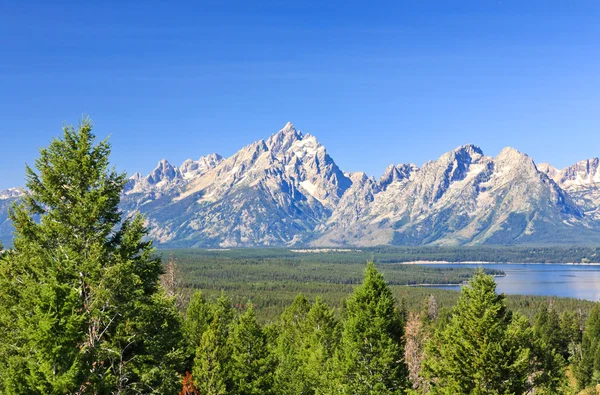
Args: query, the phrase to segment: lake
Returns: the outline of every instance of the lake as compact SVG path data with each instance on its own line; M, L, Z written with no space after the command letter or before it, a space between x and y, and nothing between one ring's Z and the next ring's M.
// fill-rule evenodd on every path
M506 276L496 278L497 292L509 294L520 294L565 297L577 298L595 301L600 301L600 266L586 265L546 264L487 264L483 265L473 264L436 264L425 266L440 267L480 267L498 269L505 272ZM435 286L438 288L459 290L461 286Z

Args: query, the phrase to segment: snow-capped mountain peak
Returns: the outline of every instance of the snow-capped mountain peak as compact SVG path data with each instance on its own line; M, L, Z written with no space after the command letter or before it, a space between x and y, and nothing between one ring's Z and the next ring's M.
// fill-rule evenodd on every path
M22 188L8 188L10 189L2 190L0 192L0 200L5 200L10 199L17 198L25 194Z
M269 150L276 156L281 153L288 151L294 142L298 141L303 139L303 134L295 128L291 122L288 122L284 127L276 133L272 135L267 139L266 144Z
M147 175L137 173L131 176L125 187L120 206L124 213L141 212L145 214L151 230L150 236L160 243L168 243L174 247L193 246L212 247L290 245L295 244L330 245L427 244L452 245L474 244L573 243L600 242L600 159L585 160L560 171L547 164L536 165L529 156L511 147L504 148L496 157L486 156L478 145L462 145L419 167L413 164L389 165L378 180L361 172L343 173L315 136L301 133L289 122L284 127L267 138L247 145L228 158L214 154L184 161L178 168L164 159ZM0 193L0 233L0 238L10 234L10 223L6 224L7 207L23 192L15 189Z

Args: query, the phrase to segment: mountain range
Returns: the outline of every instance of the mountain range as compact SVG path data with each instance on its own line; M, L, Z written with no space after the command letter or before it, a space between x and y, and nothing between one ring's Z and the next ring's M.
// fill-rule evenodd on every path
M495 157L487 156L476 145L463 145L419 167L414 164L390 165L379 179L357 172L343 172L314 136L302 133L289 122L284 128L269 137L246 146L228 158L212 154L174 166L163 158L149 175L133 174L126 184L121 201L122 210L128 215L137 212L145 213L152 236L159 244L172 247L216 247L293 246L452 245L553 245L560 244L583 245L600 243L600 160L596 158L582 161L564 169L558 169L548 164L537 164L527 155L509 147L504 149ZM6 244L10 243L11 225L7 217L8 207L24 193L19 188L0 191L0 238Z

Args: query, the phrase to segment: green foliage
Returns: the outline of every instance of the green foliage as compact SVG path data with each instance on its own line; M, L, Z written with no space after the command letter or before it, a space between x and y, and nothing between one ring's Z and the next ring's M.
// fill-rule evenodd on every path
M230 300L223 293L215 302L212 306L211 318L210 322L202 334L199 347L196 350L192 373L197 387L202 394L211 395L226 394L228 389L232 388L232 378L231 373L228 368L230 361L231 353L229 339L230 328L234 315Z
M275 380L274 385L275 393L298 394L311 393L310 384L305 376L305 369L303 369L303 350L306 339L307 331L307 316L310 310L310 305L307 299L300 293L294 301L282 314L279 322L276 327L277 333L276 343L274 353L277 363L277 367L275 371Z
M428 379L432 394L487 394L526 393L536 387L538 392L545 390L552 392L563 381L562 366L554 353L539 342L525 317L519 314L512 314L506 305L504 296L495 293L495 283L492 277L479 271L468 286L463 288L457 305L453 311L448 324L437 329L427 346L423 375Z
M375 268L373 263L369 262L365 271L365 279L362 285L357 287L346 303L347 307L341 341L338 366L338 371L341 376L339 385L342 392L346 394L394 394L401 393L407 386L407 368L403 361L403 342L404 312L398 310L395 304L395 300L382 275Z
M196 291L193 295L189 303L185 318L183 325L183 332L185 336L185 340L187 347L187 353L190 357L194 355L201 344L202 336L213 319L213 312L210 304L205 299L201 291Z
M253 395L272 394L274 361L270 355L266 337L257 321L253 307L250 303L245 313L241 315L232 329L230 345L231 353L231 361L229 367L232 377L232 390L228 393L240 395Z
M162 264L148 239L143 217L122 218L118 205L127 178L109 167L110 146L106 140L96 144L89 119L76 128L65 126L63 136L41 150L34 169L27 167L27 193L9 212L15 230L12 249L0 254L0 394L120 393L171 394L182 388L182 372L192 370L183 379L183 385L205 394L257 395L262 394L399 394L411 391L405 359L410 362L412 389L421 393L457 394L566 393L563 369L567 360L572 361L580 389L600 383L600 308L598 304L570 299L553 299L550 307L544 297L496 295L494 279L480 271L461 292L406 285L433 284L461 284L473 275L473 269L425 267L398 263L420 260L523 262L599 261L599 248L378 247L321 253L274 249L217 251L199 250L175 251L189 290L202 288L189 301L183 324L178 308L183 306L182 284L174 257L160 283ZM420 312L406 324L407 309ZM242 313L236 313L248 299L254 301ZM592 308L582 336L582 321ZM363 262L371 256L378 263L369 262L365 271ZM487 274L502 275L501 271L487 270ZM427 343L423 365L423 343Z
M26 167L28 192L19 204L13 206L9 216L15 227L13 249L0 261L0 305L2 330L0 334L0 377L6 393L49 394L139 391L147 393L164 393L177 389L182 354L179 350L181 339L179 316L171 300L166 298L158 286L161 264L154 254L151 241L143 241L147 233L140 216L122 220L118 205L126 176L109 169L110 146L106 140L95 145L91 122L85 118L77 129L65 126L62 138L53 140L49 147L40 150L40 156L35 163L37 171Z
M551 304L547 306L541 306L534 321L534 330L536 334L545 345L561 355L565 362L569 360L574 345L581 343L581 334L579 318L575 312L564 311L561 318Z
M574 371L578 386L581 389L600 384L600 304L597 304L592 310L587 320L583 334L581 346L574 352Z
M333 358L339 346L341 332L339 323L335 316L334 311L318 297L310 308L306 319L307 333L306 333L302 357L305 368L304 378L308 382L311 389L308 393L325 393L331 388L331 384L335 379L335 367Z

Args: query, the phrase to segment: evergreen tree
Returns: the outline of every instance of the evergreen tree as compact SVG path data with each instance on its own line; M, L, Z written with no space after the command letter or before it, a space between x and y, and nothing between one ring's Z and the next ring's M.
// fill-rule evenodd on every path
M270 355L267 343L267 339L260 326L257 322L255 313L251 304L249 304L245 313L239 317L238 322L232 327L230 344L231 356L231 361L229 367L229 371L231 372L233 385L230 393L240 395L249 395L272 394L274 362Z
M561 320L557 312L550 306L541 306L536 316L534 324L534 330L541 341L543 341L547 347L553 349L562 356L565 361L569 358L569 333L567 332L568 328L563 328L561 325Z
M196 291L190 300L183 325L183 331L187 348L187 356L192 359L201 343L201 339L203 334L208 328L213 319L213 309L209 302L206 301L201 291Z
M447 325L439 328L427 345L423 374L428 381L432 394L517 394L526 393L535 388L538 394L544 390L555 391L562 378L562 366L553 353L548 351L543 345L539 346L527 319L520 315L513 315L506 307L504 294L498 295L495 291L496 286L493 277L485 275L482 270L478 270L468 286L463 288L458 302Z
M230 328L234 314L231 304L231 300L224 295L226 294L221 294L212 307L212 317L210 322L201 335L200 345L196 350L192 373L194 382L200 393L206 395L217 395L226 394L232 387L232 381L231 372L228 368L230 361L231 351L229 345L229 340Z
M126 392L165 393L178 391L181 356L178 348L181 340L180 319L171 299L167 298L158 286L162 262L153 256L152 242L144 240L147 233L142 216L123 219L117 205L127 177L109 168L110 144L105 140L95 145L91 122L85 118L78 128L64 126L62 139L54 139L49 147L40 150L40 156L35 163L37 171L26 166L27 192L20 203L13 206L9 215L15 227L13 248L0 263L0 310L9 311L2 320L0 360L4 390L8 394L122 393Z
M403 360L404 347L403 342L403 314L395 306L395 300L381 273L377 271L373 263L369 262L365 271L365 276L363 284L355 289L347 301L346 317L341 340L338 368L342 376L340 382L340 390L346 394L400 394L408 387L407 376L407 368Z
M574 370L579 389L587 388L588 386L600 384L600 304L596 304L590 313L586 321L582 339L581 347L578 353L574 357Z
M306 334L304 340L301 357L304 368L304 377L309 388L306 394L323 393L328 393L329 389L334 378L333 365L332 366L333 358L339 344L340 338L340 329L334 313L320 297L317 297L316 301L311 307L307 315L306 322Z
M273 352L277 364L275 372L274 391L278 394L303 394L310 393L310 384L305 376L304 363L302 357L307 330L307 316L310 309L310 305L307 299L300 293L292 303L282 314L279 322L277 326L277 336L275 348Z

